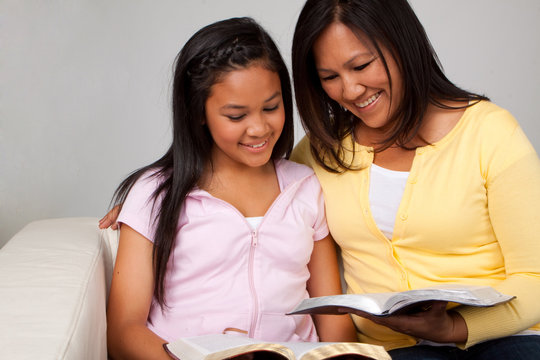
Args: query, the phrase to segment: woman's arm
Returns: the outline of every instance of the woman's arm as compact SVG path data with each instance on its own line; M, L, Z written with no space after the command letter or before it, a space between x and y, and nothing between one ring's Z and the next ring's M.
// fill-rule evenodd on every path
M342 294L341 284L334 240L329 234L328 236L314 243L314 247L308 267L311 275L307 285L307 289L311 297ZM346 341L357 342L356 331L351 318L348 314L343 315L313 315L314 322L321 341Z
M101 229L105 229L109 227L109 226L114 230L118 230L118 225L117 221L116 221L118 217L122 207L121 205L116 205L102 218L99 221L99 228Z
M122 224L121 228L118 252L114 269L107 311L107 343L109 356L114 359L170 359L162 346L166 342L150 330L146 325L154 288L152 257L153 244L147 239L127 225Z
M485 340L509 335L526 329L540 322L540 308L537 303L540 296L540 219L538 209L540 202L540 161L535 153L530 153L508 167L487 184L489 215L504 259L506 279L493 286L500 292L517 296L511 302L490 308L478 308L462 307L456 308L466 321L469 328L469 335L466 346L470 346ZM510 149L518 147L510 142L505 142L503 147ZM519 140L520 144L527 140Z

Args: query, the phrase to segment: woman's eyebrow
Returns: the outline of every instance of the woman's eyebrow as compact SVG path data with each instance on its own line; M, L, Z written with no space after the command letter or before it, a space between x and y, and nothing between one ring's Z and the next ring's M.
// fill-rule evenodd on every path
M276 91L274 94L264 101L264 102L268 102L281 95L281 92L280 91Z
M348 60L343 63L342 66L345 67L350 66L351 62L352 63L360 57L366 56L370 56L373 54L369 52L364 52L366 53L360 53L353 56ZM324 72L332 72L334 71L329 69L323 68L317 68L317 71Z

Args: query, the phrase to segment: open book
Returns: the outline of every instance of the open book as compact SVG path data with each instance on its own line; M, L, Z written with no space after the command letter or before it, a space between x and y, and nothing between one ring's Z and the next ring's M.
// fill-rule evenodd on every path
M376 359L391 360L390 356L381 346L362 343L286 342L265 342L235 335L221 334L183 338L164 345L165 349L174 359L189 360L220 360L243 355L248 359L307 360L329 359L336 356L347 355L349 359Z
M303 300L290 314L339 314L338 309L358 310L378 316L385 316L398 313L410 313L425 310L429 307L429 302L438 300L456 303L464 305L484 307L491 306L510 301L516 297L502 294L489 286L456 285L446 284L433 287L412 290L401 292L376 293L336 295L310 298Z

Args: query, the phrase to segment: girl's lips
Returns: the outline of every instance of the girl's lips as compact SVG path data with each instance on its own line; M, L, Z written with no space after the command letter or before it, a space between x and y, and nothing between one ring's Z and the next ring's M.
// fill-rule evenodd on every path
M239 144L245 147L256 151L261 149L265 148L268 143L268 139L258 144L245 144L241 143Z

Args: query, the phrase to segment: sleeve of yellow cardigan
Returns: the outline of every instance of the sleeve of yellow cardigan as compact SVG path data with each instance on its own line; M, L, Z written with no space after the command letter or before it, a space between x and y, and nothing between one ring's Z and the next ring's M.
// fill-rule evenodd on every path
M496 288L503 293L517 296L510 303L489 308L477 308L465 307L456 309L464 318L468 327L469 334L467 343L459 346L465 348L486 340L507 336L526 329L540 323L540 307L538 303L540 294L540 161L534 149L518 125L509 140L499 145L502 149L499 153L499 158L493 165L497 170L492 178L487 179L488 208L491 221L505 261L506 279L497 284Z
M312 161L313 161L311 153L309 141L307 137L308 136L304 136L298 143L294 148L289 159L295 162L300 163L312 167Z

